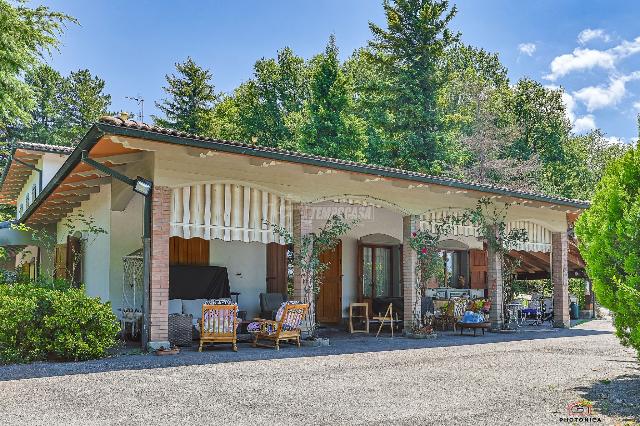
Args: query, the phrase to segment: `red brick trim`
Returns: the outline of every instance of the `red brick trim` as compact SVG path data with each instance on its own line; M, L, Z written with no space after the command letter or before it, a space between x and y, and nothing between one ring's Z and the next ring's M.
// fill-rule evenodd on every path
M169 281L169 243L170 229L171 189L167 187L156 186L153 190L152 203L151 262L150 303L150 341L168 341L168 303Z

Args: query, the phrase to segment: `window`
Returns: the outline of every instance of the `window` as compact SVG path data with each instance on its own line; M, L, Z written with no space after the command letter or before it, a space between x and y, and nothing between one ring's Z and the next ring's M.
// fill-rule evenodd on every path
M362 297L366 299L378 297L401 296L401 291L399 271L399 246L394 246L361 245L362 273Z
M35 184L33 184L31 194L32 192L32 200L36 201L35 200L37 197L37 185Z
M441 251L444 267L444 287L459 288L469 288L469 256L467 251Z
M20 218L23 214L24 210L24 206L21 202L18 212L18 218Z
M30 204L30 195L28 192L26 195L25 201L25 205L28 207Z

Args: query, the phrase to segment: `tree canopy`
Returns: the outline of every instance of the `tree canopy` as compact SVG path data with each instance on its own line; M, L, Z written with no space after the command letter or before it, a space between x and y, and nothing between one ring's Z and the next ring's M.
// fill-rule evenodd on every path
M461 34L449 27L458 10L446 0L383 0L384 25L370 23L371 40L341 62L337 40L331 35L324 51L305 59L286 46L276 52L274 57L262 57L255 62L252 76L228 93L217 93L211 71L190 57L175 64L174 72L166 75L165 96L155 103L160 113L152 119L158 125L207 136L234 140L446 176L530 190L572 198L590 199L607 162L625 153L625 146L609 142L600 130L584 135L573 135L563 99L563 88L552 89L526 77L512 83L498 55L461 42ZM12 37L19 41L1 54L20 65L12 68L0 63L0 90L0 96L9 100L0 103L0 126L10 138L71 146L110 107L111 99L105 92L105 81L83 69L64 77L49 66L39 63L39 55L57 46L56 38L72 18L45 8L27 9L22 1L0 0L0 14L15 25L7 31L7 40Z
M35 107L34 93L31 85L22 78L25 73L33 69L39 62L42 56L59 46L58 37L62 32L66 23L75 22L73 18L63 13L53 11L47 7L43 6L32 8L25 6L26 0L0 0L0 67L0 132L19 120L27 122L31 119L29 112Z
M607 166L595 192L591 207L583 213L576 224L576 230L580 243L580 251L586 262L589 276L593 281L593 287L599 303L615 312L614 321L617 334L623 343L636 349L640 357L640 151L637 147L627 151L623 156L613 161Z

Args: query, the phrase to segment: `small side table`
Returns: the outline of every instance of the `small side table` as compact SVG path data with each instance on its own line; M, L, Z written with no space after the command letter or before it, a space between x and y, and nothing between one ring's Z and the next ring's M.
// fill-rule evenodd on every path
M350 303L349 308L349 330L351 334L358 333L369 333L369 303ZM356 319L364 319L365 325L365 329L354 329L353 322L354 317ZM357 308L364 309L364 315L353 315L353 308Z

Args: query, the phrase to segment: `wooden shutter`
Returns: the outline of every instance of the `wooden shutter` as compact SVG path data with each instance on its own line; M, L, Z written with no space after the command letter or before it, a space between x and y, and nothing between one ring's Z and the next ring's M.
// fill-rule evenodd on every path
M81 241L79 238L72 236L67 236L66 253L66 279L75 287L80 285L82 278L82 260Z
M170 240L169 261L170 265L209 265L210 253L210 241L199 238L184 239L180 237L171 237Z
M483 289L487 288L487 250L476 250L469 250L470 288L476 289Z
M54 278L58 279L65 278L66 280L67 262L66 260L67 256L67 244L58 244L55 248L55 263Z
M288 264L287 255L287 246L273 242L267 244L266 257L266 287L268 293L287 293Z

